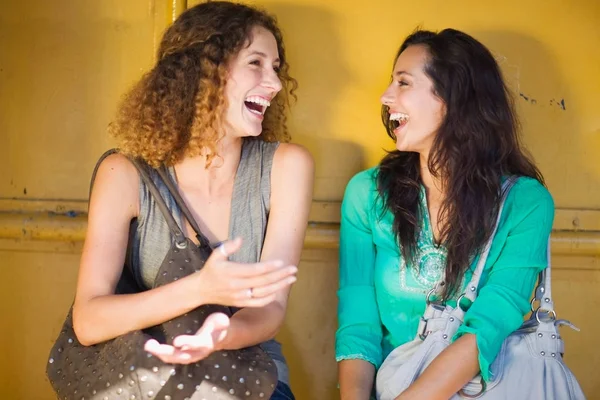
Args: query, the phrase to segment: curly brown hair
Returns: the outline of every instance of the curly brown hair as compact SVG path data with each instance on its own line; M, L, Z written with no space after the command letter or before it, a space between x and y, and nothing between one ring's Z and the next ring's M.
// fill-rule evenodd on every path
M286 125L286 112L289 107L290 97L295 98L296 80L290 76L281 32L274 17L255 7L224 1L201 3L185 11L165 32L158 51L156 64L124 97L115 120L109 127L109 133L118 141L120 151L126 155L142 159L154 168L162 164L173 165L185 157L199 155L206 150L208 166L217 154L216 145L221 136L227 102L224 94L228 63L241 49L250 37L253 28L259 26L269 30L275 37L281 62L278 75L283 87L266 112L260 138L266 141L290 141Z

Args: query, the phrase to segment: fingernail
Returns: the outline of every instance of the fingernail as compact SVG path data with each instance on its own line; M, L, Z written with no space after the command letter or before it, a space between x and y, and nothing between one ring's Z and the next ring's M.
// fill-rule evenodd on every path
M290 267L289 271L292 273L296 273L298 270L299 269L295 266L291 266L293 267Z
M290 284L291 284L297 281L297 278L295 277L292 277L288 278L287 282Z
M144 345L144 349L152 349L155 343L155 340L153 339L149 339Z

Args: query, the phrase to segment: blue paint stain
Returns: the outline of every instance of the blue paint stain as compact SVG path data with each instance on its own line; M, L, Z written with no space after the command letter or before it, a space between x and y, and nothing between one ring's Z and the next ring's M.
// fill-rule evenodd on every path
M81 213L77 211L73 210L68 210L70 211L62 212L48 211L48 215L51 217L63 215L67 217L74 218L80 215Z

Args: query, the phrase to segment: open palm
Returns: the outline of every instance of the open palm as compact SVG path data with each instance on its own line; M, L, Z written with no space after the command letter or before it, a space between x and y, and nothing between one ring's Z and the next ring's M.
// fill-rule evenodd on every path
M188 364L196 362L205 358L214 351L219 349L219 346L223 341L227 335L230 322L228 316L222 313L215 313L208 316L199 330L193 335L181 335L176 337L173 341L173 345L163 344L154 339L149 340L144 344L144 349L161 360L166 363L181 364Z

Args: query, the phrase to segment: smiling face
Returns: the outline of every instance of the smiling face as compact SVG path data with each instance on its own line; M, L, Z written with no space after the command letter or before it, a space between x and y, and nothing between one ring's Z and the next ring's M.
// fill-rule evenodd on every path
M393 133L396 139L396 148L401 151L416 152L428 157L428 155L444 116L444 104L434 93L432 81L425 72L428 59L428 53L426 47L418 45L413 45L405 49L396 60L392 75L392 82L381 97L382 104L387 107L393 128Z
M247 43L231 61L229 65L227 81L225 91L228 104L225 117L229 127L226 134L237 137L252 136L257 136L261 135L264 115L272 100L282 88L278 73L280 62L276 39L270 31L257 25L252 30Z

